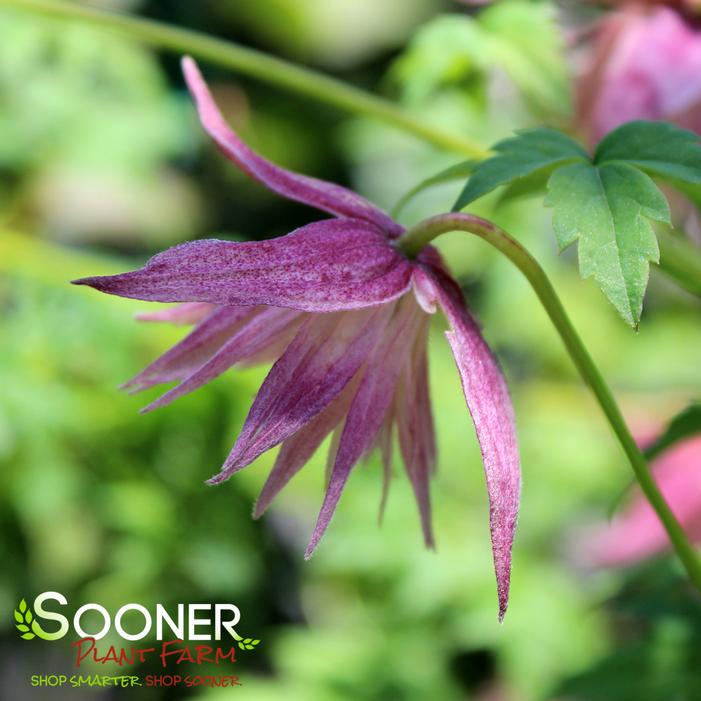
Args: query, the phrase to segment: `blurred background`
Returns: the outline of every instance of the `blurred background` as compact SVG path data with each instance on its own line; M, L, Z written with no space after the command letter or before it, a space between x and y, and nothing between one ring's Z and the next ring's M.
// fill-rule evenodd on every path
M631 484L630 469L532 293L517 271L478 242L450 234L439 243L509 376L515 404L523 463L523 502L515 550L511 605L503 627L499 624L488 531L488 509L479 453L440 321L431 338L431 376L440 466L433 490L438 552L424 551L410 486L398 470L383 524L377 527L382 471L375 457L354 472L325 541L309 563L301 558L323 495L324 452L299 474L260 522L250 520L252 504L274 459L274 450L221 487L205 487L232 444L267 368L236 370L165 409L140 417L137 411L157 395L130 396L116 389L183 335L184 329L133 320L150 306L69 286L71 278L133 269L166 246L199 237L270 238L319 217L315 211L275 197L234 170L202 136L179 73L177 56L152 51L113 33L0 9L0 552L0 698L288 699L294 701L473 699L484 701L701 699L701 610L672 557L663 554L625 568L591 567L577 545L582 531L607 519ZM341 0L173 1L104 0L99 4L211 33L308 65L398 101L424 119L488 145L516 129L544 123L567 128L576 121L574 95L584 49L571 50L581 13L544 2L505 0L485 9L437 0ZM46 590L61 590L71 602L97 601L114 610L124 603L235 601L243 613L241 632L263 641L236 664L244 686L228 690L42 690L29 687L28 675L71 669L70 646L19 640L11 613L16 603ZM700 303L653 270L640 333L631 332L590 281L580 281L573 250L558 256L548 213L539 198L497 205L493 196L475 207L518 237L540 259L637 433L649 435L700 392ZM358 118L202 63L229 121L255 148L286 167L349 185L388 209L415 183L461 159L376 122ZM406 224L449 209L461 184L449 183L418 196L400 215ZM154 662L138 668L141 675L161 672Z

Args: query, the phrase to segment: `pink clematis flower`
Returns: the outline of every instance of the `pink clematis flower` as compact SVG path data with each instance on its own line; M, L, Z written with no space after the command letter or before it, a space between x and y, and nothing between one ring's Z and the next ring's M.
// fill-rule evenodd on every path
M182 66L203 126L223 154L243 171L276 193L334 215L272 240L242 243L205 239L177 246L153 257L142 269L118 275L86 278L75 282L107 293L142 300L186 303L146 319L196 323L192 332L127 384L136 391L169 381L179 383L145 409L160 407L200 387L236 364L275 361L254 401L234 447L211 484L221 483L275 445L282 446L254 510L259 517L277 494L304 465L328 435L332 434L326 492L306 556L310 556L327 528L352 468L376 447L382 452L387 487L394 434L417 500L426 545L433 545L428 484L435 467L434 432L428 386L427 341L429 319L439 305L450 323L449 339L482 451L490 504L490 525L501 620L507 607L512 547L520 494L520 473L512 407L503 376L464 303L460 289L447 272L436 250L428 247L414 260L407 259L394 244L404 229L369 201L343 187L287 171L251 151L225 122L193 60L186 57Z
M636 489L626 508L608 524L595 527L581 538L578 548L585 562L599 566L622 566L631 565L653 556L670 548L668 536L657 516L640 491ZM653 475L663 495L689 537L695 542L701 542L701 436L683 441L672 447L655 461Z
M701 12L701 4L696 0L687 0L676 2L615 2L622 7L608 15L599 23L578 87L578 116L582 129L593 144L611 130L628 121L636 119L667 120L701 134L701 25L693 19L694 13Z

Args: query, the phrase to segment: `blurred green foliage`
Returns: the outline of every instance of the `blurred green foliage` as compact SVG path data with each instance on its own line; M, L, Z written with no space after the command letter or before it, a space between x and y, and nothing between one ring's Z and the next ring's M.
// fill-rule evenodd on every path
M500 90L499 79L504 73L519 90L529 106L552 121L555 116L567 117L569 109L569 83L562 36L555 24L554 7L547 3L535 3L524 0L506 0L489 6L475 17L444 15L431 20L418 31L393 69L393 74L401 86L404 99L410 104L424 102L438 92L450 89L462 98L480 98L483 103Z
M0 233L0 557L0 697L46 698L27 686L28 674L70 667L70 650L18 640L11 615L18 600L48 589L62 590L72 602L98 601L111 609L125 603L234 601L242 610L241 632L263 641L235 664L245 686L228 691L136 690L129 698L286 699L297 701L472 699L512 701L694 699L701 682L697 660L699 613L675 568L664 561L635 572L584 572L570 544L579 526L604 516L630 478L621 455L524 279L480 243L455 234L439 242L508 373L517 411L524 475L523 507L516 545L511 606L504 625L499 626L488 536L488 511L479 454L439 320L431 340L431 374L440 456L433 494L438 552L424 552L410 486L397 470L384 523L377 526L382 471L374 458L353 474L330 531L311 562L301 560L322 497L324 451L294 480L261 522L250 520L251 506L275 455L266 455L222 487L207 487L239 429L266 368L233 371L193 395L145 417L136 412L153 396L131 397L116 389L183 334L183 330L133 322L133 313L149 306L68 286L73 277L129 270L160 246L222 228L250 238L272 237L317 214L280 202L235 174L200 137L173 63L108 35L3 13L0 23L0 158L4 228ZM367 17L354 24L354 2L337 0L350 53L339 71L362 70L362 80L395 90L424 117L492 142L515 128L562 120L566 81L550 3L504 2L469 18L460 8L426 25L400 57L390 52L423 13L445 10L441 2L414 2L393 28L381 3L361 3L391 42L363 41ZM641 332L633 335L601 299L593 283L579 280L573 255L556 256L549 216L538 201L517 200L495 210L495 199L485 198L478 206L521 239L542 261L602 370L612 382L634 427L662 423L701 389L699 303L654 274ZM457 160L371 122L339 119L313 105L220 74L214 85L231 119L266 154L307 172L348 182L388 208L411 185ZM324 62L327 32L300 2L212 3L146 3L144 10L176 22L219 26L224 35ZM47 209L39 182L65 183L68 174L91 185L99 173L140 193L128 220L88 219L77 236L76 210L125 213L115 185L96 198L58 196ZM407 223L450 208L460 184L447 184L414 200L403 215ZM152 189L167 171L179 184L175 194L155 199ZM487 90L495 69L504 73L495 83L512 89ZM142 674L162 671L145 664Z

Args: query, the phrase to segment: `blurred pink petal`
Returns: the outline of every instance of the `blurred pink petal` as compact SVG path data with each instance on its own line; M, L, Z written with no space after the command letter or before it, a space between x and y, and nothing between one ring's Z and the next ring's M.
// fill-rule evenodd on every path
M578 112L581 125L592 142L600 140L606 133L628 121L642 119L670 121L701 134L701 28L690 23L680 12L665 6L645 7L625 4L622 10L609 14L599 25L595 41L578 87Z
M640 491L636 487L626 507L607 524L601 524L582 536L577 543L577 557L585 563L598 566L622 566L634 564L669 549L670 545L667 535L657 516ZM660 456L653 465L653 477L673 512L690 538L695 542L701 542L701 436L681 442Z

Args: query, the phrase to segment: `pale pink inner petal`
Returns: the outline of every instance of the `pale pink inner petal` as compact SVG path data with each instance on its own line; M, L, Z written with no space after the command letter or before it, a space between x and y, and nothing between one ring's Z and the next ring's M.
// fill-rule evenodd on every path
M315 417L341 392L364 362L382 331L392 305L386 305L372 310L313 316L305 322L292 342L281 357L273 366L255 399L240 435L221 471L210 483L221 482L252 461L261 454L294 434Z
M179 380L188 376L214 355L245 321L258 313L261 308L245 307L217 307L204 319L181 341L166 352L135 377L123 386L134 391L141 391L156 384Z
M137 320L147 322L166 322L178 325L189 325L198 323L206 317L215 309L215 305L207 303L194 302L178 304L177 306L156 311L140 312L135 315Z
M239 362L256 357L271 344L276 345L289 343L306 316L291 310L274 308L265 308L246 319L216 353L175 387L167 392L142 410L146 412L166 405L208 383Z
M465 305L460 289L453 280L442 271L428 266L419 266L415 273L415 284L424 298L434 297L447 316L451 329L447 334L459 372L466 401L474 423L482 454L490 505L490 527L499 603L499 619L503 619L508 603L512 549L520 498L521 477L513 410L505 380L497 363Z
M340 186L286 170L265 159L250 149L227 124L216 104L195 62L188 56L181 61L185 78L196 104L202 124L224 155L237 165L240 169L269 189L289 199L295 200L338 216L366 220L380 227L388 237L394 238L402 234L403 228L377 207L356 193Z
M347 415L325 496L313 535L304 557L310 557L329 524L351 470L362 456L368 451L375 441L392 402L401 368L411 349L411 342L424 315L412 296L407 296L397 303L395 313L383 336L373 350L367 362L360 385Z

